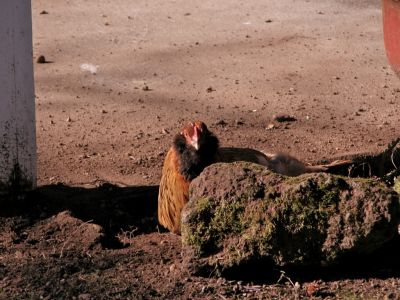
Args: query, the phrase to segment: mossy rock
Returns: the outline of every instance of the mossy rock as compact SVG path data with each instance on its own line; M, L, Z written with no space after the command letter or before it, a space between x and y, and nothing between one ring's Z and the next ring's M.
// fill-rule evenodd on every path
M307 174L297 177L287 177L276 174L261 166L242 162L230 164L215 164L205 169L201 175L193 181L190 187L190 200L182 213L182 236L184 258L193 273L220 274L227 270L251 263L269 264L277 266L289 266L328 265L336 264L345 255L352 254L356 255L372 253L396 235L400 209L397 194L383 183L375 179L356 179L321 173Z

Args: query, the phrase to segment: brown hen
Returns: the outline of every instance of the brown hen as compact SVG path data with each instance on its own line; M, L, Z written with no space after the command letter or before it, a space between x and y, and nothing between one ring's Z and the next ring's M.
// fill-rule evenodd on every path
M245 148L220 148L218 139L213 133L209 131L206 125L200 121L188 123L179 134L175 136L172 147L169 150L165 158L159 190L158 201L158 219L160 224L169 230L174 233L180 233L180 226L181 212L189 198L189 188L190 182L200 174L204 168L216 162L227 162L244 161L256 163L265 166L275 172L283 175L292 176L297 176L305 173L316 172L328 172L333 168L345 165L349 165L352 161L336 161L326 165L322 165L310 166L287 154L267 154L253 149Z

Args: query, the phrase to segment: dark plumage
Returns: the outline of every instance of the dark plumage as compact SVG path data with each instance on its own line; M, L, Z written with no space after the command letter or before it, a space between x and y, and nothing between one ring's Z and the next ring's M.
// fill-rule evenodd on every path
M179 172L186 180L190 181L197 177L205 167L213 163L215 159L215 155L217 151L219 146L219 142L216 136L209 131L205 128L203 128L202 135L202 140L199 149L197 150L192 146L187 144L185 137L181 134L176 135L173 142L173 148L176 152L178 154L180 163L179 166Z

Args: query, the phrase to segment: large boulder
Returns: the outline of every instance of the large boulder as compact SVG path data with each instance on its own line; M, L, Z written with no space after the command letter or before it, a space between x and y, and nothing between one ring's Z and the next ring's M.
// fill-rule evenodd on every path
M378 179L350 178L321 173L307 174L297 177L287 177L276 174L261 166L249 163L240 162L231 164L215 164L205 169L190 185L190 200L182 214L182 237L184 258L193 273L220 274L225 271L252 263L263 265L267 263L277 266L288 266L329 265L336 264L342 257L350 255L370 254L396 235L400 209L398 195Z

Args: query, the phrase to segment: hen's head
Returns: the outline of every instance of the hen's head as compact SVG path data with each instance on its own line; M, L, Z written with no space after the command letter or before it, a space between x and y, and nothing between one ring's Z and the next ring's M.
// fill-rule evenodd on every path
M207 127L203 122L199 121L194 121L196 122L190 122L186 125L183 128L180 134L183 136L187 145L192 147L197 151L203 146L206 141L207 137L211 134L210 133Z

